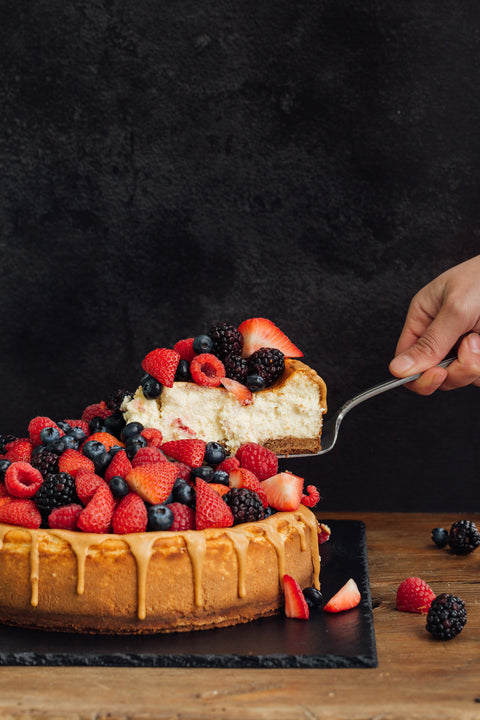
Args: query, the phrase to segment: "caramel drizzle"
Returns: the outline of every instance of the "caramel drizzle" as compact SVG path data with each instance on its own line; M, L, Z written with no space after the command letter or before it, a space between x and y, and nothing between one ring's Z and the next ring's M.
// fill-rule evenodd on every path
M136 562L137 568L137 615L140 620L145 619L147 613L146 598L148 569L156 541L163 538L173 537L172 532L158 532L117 536L126 543ZM77 594L82 595L85 590L85 574L86 560L91 548L100 545L114 536L110 535L95 535L56 529L47 531L65 541L75 554L77 566ZM196 606L202 606L202 576L207 547L205 531L185 531L176 534L182 537L191 562L194 588L194 601ZM298 510L289 514L291 523L299 534L301 550L306 552L307 546L305 530L309 527L311 536L310 543L315 587L319 588L320 560L318 550L317 522L313 514L301 505ZM220 528L216 531L209 531L218 536L224 534L231 542L237 557L238 577L238 595L241 599L246 596L246 576L247 558L250 539L244 532L243 525L230 528ZM276 532L276 524L286 513L280 513L265 520L256 522L255 527L275 549L277 557L279 581L281 582L285 571L285 538ZM30 561L31 605L37 607L39 600L39 585L40 555L39 548L42 538L48 537L47 532L24 528L17 528L29 534L31 544ZM5 535L13 526L0 526L0 551L3 547Z

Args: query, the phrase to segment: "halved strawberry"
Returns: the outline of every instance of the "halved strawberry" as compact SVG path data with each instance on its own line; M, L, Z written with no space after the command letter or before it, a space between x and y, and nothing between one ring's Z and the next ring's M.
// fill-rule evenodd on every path
M358 587L353 578L350 578L345 584L328 602L323 609L327 612L335 613L345 611L354 608L360 603L361 597Z
M113 447L124 447L124 443L119 440L111 434L107 432L96 432L88 437L88 441L96 441L101 443L104 445L107 452Z
M283 575L283 585L285 600L285 613L287 617L305 620L309 618L309 608L300 586L294 578L289 575Z
M269 503L265 492L262 488L260 482L254 473L245 468L239 468L229 472L229 488L245 488L257 493L261 500L264 508L268 507Z
M106 482L109 483L112 477L117 476L124 478L126 478L127 473L132 469L132 464L127 455L125 450L123 449L117 452L116 452L112 460L109 464L105 472L104 477Z
M197 530L216 527L231 527L235 521L232 512L229 507L215 489L211 488L209 484L200 478L196 478L196 501L195 524Z
M168 498L171 492L177 476L177 469L175 465L167 461L158 463L154 463L142 465L132 469L125 478L130 490L137 493L145 501L152 504L161 504Z
M269 505L273 508L280 511L294 511L298 509L301 503L303 492L304 479L289 472L285 471L277 474L265 480L260 483L262 489L266 495Z
M171 458L192 467L200 467L203 461L205 453L206 443L200 439L181 439L179 440L167 441L160 446L160 450L166 455Z
M80 468L85 468L95 473L95 466L92 460L84 455L83 453L77 450L69 448L63 452L58 461L58 468L60 472L67 472L74 478Z
M246 386L239 382L233 379L225 377L222 377L220 380L225 389L231 393L236 398L240 405L245 406L253 403L253 394Z
M142 363L142 367L145 372L151 375L163 385L167 387L172 387L175 375L180 359L179 353L171 349L165 348L156 348L146 355Z
M303 354L273 322L264 318L252 318L242 322L238 329L244 340L242 355L247 358L256 351L263 347L279 349L288 358L303 357Z
M115 500L107 484L104 482L98 487L90 501L78 516L77 524L77 528L83 532L96 533L108 533L111 528L111 524L116 504Z

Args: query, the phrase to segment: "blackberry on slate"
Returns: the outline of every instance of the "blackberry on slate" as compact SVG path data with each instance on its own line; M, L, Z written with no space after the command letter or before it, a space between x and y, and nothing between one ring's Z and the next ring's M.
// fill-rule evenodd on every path
M264 518L264 510L262 502L258 494L246 488L232 488L222 497L230 508L234 517L234 525L247 522L255 522Z
M32 466L38 469L44 478L51 474L57 472L58 468L59 455L44 447L38 452L32 455L31 462L30 460Z
M451 548L454 553L463 555L471 553L474 550L480 545L480 534L474 522L466 520L461 520L453 524L450 529L448 542Z
M243 337L235 326L226 322L215 324L211 329L208 334L213 343L213 348L211 352L223 361L228 355L233 354L237 356L241 356L243 345Z
M258 375L264 379L266 387L271 386L283 373L285 368L284 355L281 351L275 348L260 348L249 357L248 362L248 375Z
M248 360L232 353L224 357L223 364L224 364L226 377L238 381L244 385L248 374Z
M46 516L55 508L72 503L76 498L75 480L69 473L63 472L48 475L33 498L42 515Z
M465 606L464 601L458 597L447 593L441 593L432 602L427 617L426 629L431 633L434 638L441 640L447 640L453 638L461 632L467 621L467 612Z

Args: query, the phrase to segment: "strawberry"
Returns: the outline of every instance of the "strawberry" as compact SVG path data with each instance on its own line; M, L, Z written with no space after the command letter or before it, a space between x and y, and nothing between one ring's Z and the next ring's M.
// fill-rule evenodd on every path
M345 611L354 608L360 603L361 597L358 587L353 578L350 578L345 584L326 604L323 609L327 612L335 613Z
M178 340L175 344L173 349L179 354L181 360L185 360L189 363L192 361L196 354L193 348L193 344L194 338L193 337L189 338Z
M0 506L0 522L35 529L39 528L42 520L41 515L34 501L30 499L13 499L8 502Z
M207 387L218 387L221 383L221 378L225 378L225 368L222 362L215 356L209 353L203 353L195 356L190 365L190 370L192 379L196 384Z
M247 443L242 446L240 454L240 463L241 467L249 470L254 473L259 480L262 481L274 475L278 472L278 460L276 454L272 451L256 443Z
M84 505L87 505L92 498L98 488L102 485L106 485L104 480L94 472L85 468L81 468L76 472L75 483L76 491L79 498Z
M221 496L225 495L231 489L227 486L219 483L215 483L209 482L211 483L208 483L210 488L212 488Z
M253 404L253 393L243 384L233 379L225 377L221 377L220 381L227 391L234 395L239 404L243 406Z
M147 511L145 504L141 497L136 492L130 492L121 500L114 512L112 522L112 528L114 533L119 534L125 534L137 532L145 532L148 520Z
M162 384L167 387L172 387L175 375L180 359L179 353L174 350L165 348L157 348L148 353L145 357L142 363L142 367L145 372L152 376Z
M229 488L245 488L257 493L261 500L264 508L268 507L269 503L265 492L262 487L260 482L253 472L241 467L236 470L234 470L229 473Z
M77 525L78 529L84 532L97 533L109 533L115 508L115 500L107 484L103 482L97 489L92 498L80 514L78 518Z
M261 348L275 348L281 351L288 358L303 357L303 354L273 322L264 318L253 318L243 321L238 329L244 339L242 357L248 357Z
M161 446L163 440L161 431L157 429L153 428L145 428L140 434L147 440L148 446L159 447Z
M30 462L32 454L32 441L28 438L18 438L5 445L6 452L4 457L12 462L20 461Z
M122 449L116 453L105 471L104 476L106 483L110 482L111 478L115 476L119 476L125 479L128 473L132 468L132 464L127 455L125 450Z
M200 467L204 459L206 444L202 439L180 439L166 442L162 444L161 449L168 457L192 467Z
M89 423L94 417L98 417L105 418L109 417L113 413L109 409L104 401L100 401L102 402L92 404L86 407L82 413L81 420Z
M302 504L310 508L312 508L318 503L320 499L320 495L316 487L312 485L307 485L307 494L302 494L301 504Z
M161 504L168 498L171 492L177 476L177 469L175 465L167 461L159 463L153 463L139 466L131 470L127 475L125 479L131 491L138 493L142 499L151 504Z
M78 419L68 419L64 421L73 428L77 427L81 428L87 437L91 434L90 433L89 423L84 420Z
M222 461L215 469L225 471L229 473L233 470L239 469L240 465L239 460L235 457L231 456Z
M228 506L216 491L209 486L209 484L200 478L197 478L195 487L196 491L196 502L195 525L197 530L214 527L231 527L234 522L233 514Z
M96 432L88 437L88 441L95 441L99 442L103 444L107 452L113 447L124 447L124 443L119 440L111 434L107 432Z
M40 487L43 481L43 477L38 469L31 466L30 463L22 461L14 461L7 469L5 473L5 485L6 489L11 496L19 498L30 498L34 496Z
M29 437L32 443L33 447L39 446L42 442L40 438L40 434L43 429L52 427L57 429L61 437L65 434L57 425L53 420L48 417L42 416L37 416L30 421L28 428Z
M300 505L303 493L303 479L287 471L275 475L261 482L261 487L266 495L269 505L273 508L280 511L296 511Z
M134 457L131 462L133 468L143 464L153 463L165 461L167 459L162 451L157 448L153 446L147 446L139 449L136 453Z
M294 578L289 575L283 575L283 587L285 599L285 613L287 617L306 620L309 618L309 608L300 586Z
M77 529L77 524L79 516L83 509L82 505L77 503L73 503L53 509L48 516L48 524L51 529L62 529L74 531Z
M61 455L58 462L58 468L60 472L67 472L74 478L80 468L83 468L95 473L95 466L92 460L88 458L80 451L73 449L67 449Z
M435 595L427 583L419 577L409 577L401 583L397 590L396 601L396 608L401 611L415 613L420 613L427 614L429 610L432 601L435 597Z
M195 513L193 509L181 503L174 502L167 505L168 508L173 512L174 518L173 522L170 528L171 531L183 531L195 529Z

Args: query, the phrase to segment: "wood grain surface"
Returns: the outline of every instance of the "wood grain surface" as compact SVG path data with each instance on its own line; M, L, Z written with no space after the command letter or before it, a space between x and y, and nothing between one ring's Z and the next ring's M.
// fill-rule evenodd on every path
M478 720L480 716L480 549L468 556L457 556L435 547L430 539L431 529L439 524L449 528L453 521L468 516L439 514L401 514L371 513L364 515L332 513L331 518L362 520L366 523L371 585L379 666L372 669L269 670L177 669L10 667L0 667L0 718L7 720L105 720L149 719L192 720L198 719L255 720L266 718L281 720L347 719L352 720ZM395 591L402 579L415 574L429 582L435 592L451 592L464 598L468 613L467 625L458 637L448 642L434 641L425 630L425 616L395 611Z

